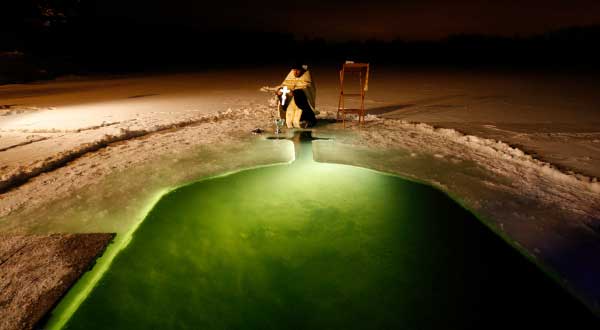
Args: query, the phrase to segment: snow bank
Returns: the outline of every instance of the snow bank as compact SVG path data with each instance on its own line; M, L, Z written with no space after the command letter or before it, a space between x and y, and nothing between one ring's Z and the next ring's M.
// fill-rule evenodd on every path
M352 132L361 137L354 139L338 135L338 141L353 146L362 146L375 150L389 150L388 153L392 153L396 150L402 150L413 158L431 158L428 162L420 165L433 168L432 162L436 160L446 164L443 171L448 171L447 175L461 175L465 170L466 164L473 163L493 177L486 181L497 189L514 194L527 196L539 202L569 211L591 221L600 220L600 182L597 178L562 170L551 164L538 159L520 149L501 141L464 134L454 129L437 128L428 124L381 118L369 118L363 129L351 124ZM429 182L434 182L440 173L404 173L412 177ZM335 112L323 112L324 117L331 119L335 118Z
M95 139L90 142L80 144L75 147L52 155L46 158L37 160L29 164L24 164L5 172L0 175L0 193L20 185L26 182L33 177L37 176L41 173L52 171L85 154L96 151L109 145L114 143L144 136L150 134L198 124L215 122L227 119L235 119L242 120L252 115L248 109L240 109L235 111L230 108L228 110L206 115L201 115L189 118L185 118L170 122L162 122L152 125L143 125L137 129L119 127L114 134L104 134ZM43 131L45 133L79 133L84 131L93 130L121 123L111 123L85 128L79 128L73 131L57 130L50 132ZM253 115L261 114L261 111L269 112L263 107ZM40 141L43 139L39 139L32 142ZM32 143L28 142L20 145ZM35 133L42 133L37 131ZM33 133L29 131L25 132Z
M412 123L404 121L400 121L399 126L404 128L409 127L430 134L438 134L470 148L470 150L488 154L492 159L503 160L510 160L521 164L523 168L537 171L558 181L569 183L594 192L600 193L600 184L596 178L574 173L566 173L561 171L551 164L538 160L519 149L511 146L504 142L490 139L481 138L476 136L463 134L453 129L441 128L436 128L430 125L422 123Z

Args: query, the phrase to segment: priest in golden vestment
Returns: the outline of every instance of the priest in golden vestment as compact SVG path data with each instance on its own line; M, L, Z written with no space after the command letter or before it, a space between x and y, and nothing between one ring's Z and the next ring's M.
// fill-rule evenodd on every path
M315 113L316 88L308 67L299 62L294 65L285 79L278 88L276 93L280 102L280 117L285 120L288 128L303 128L315 126L317 120Z

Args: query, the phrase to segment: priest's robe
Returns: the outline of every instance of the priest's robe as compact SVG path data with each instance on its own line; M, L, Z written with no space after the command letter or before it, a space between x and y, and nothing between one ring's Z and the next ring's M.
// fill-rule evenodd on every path
M310 71L306 70L299 78L294 75L294 70L291 70L285 79L279 87L281 88L287 86L288 89L293 91L293 97L289 98L282 107L285 112L286 125L289 128L295 127L300 128L300 121L306 121L311 126L316 123L315 109L316 89Z

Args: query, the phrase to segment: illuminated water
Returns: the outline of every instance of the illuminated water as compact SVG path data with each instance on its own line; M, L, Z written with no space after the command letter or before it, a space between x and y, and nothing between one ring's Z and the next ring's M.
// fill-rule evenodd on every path
M453 200L430 187L357 167L312 162L310 144L304 144L295 163L250 170L203 181L177 189L160 200L135 233L131 242L115 259L109 270L67 323L67 329L367 329L488 328L490 324L509 326L542 325L565 320L590 320L589 313L543 273Z

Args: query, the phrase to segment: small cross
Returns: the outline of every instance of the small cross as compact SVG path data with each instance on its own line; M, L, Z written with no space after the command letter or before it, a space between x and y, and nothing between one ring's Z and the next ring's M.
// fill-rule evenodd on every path
M292 90L289 90L287 86L284 86L281 90L282 93L281 98L281 105L283 106L285 104L286 96Z

